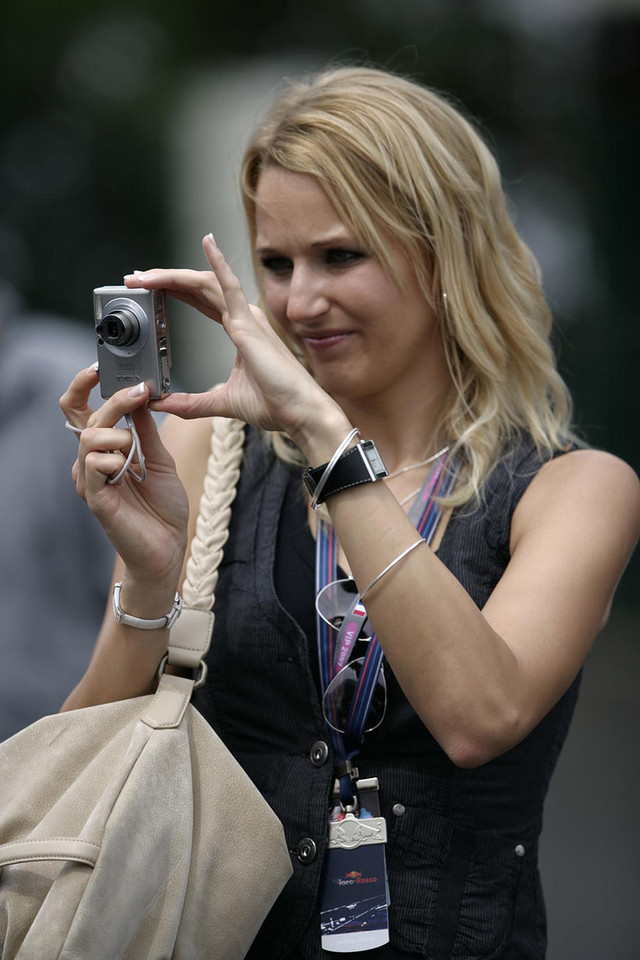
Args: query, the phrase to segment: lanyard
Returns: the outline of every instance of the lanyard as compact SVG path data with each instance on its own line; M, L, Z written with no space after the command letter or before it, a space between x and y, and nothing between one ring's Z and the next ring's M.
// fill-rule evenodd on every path
M375 633L370 639L343 733L329 727L337 765L353 760L359 753L371 701L384 655ZM354 625L364 626L366 615L357 593L338 633L316 612L316 618L320 678L323 695L338 670L346 663L360 631ZM452 464L442 460L426 478L409 513L409 518L414 524L421 537L430 543L442 515L442 506L433 498L445 495L451 490L456 475ZM337 578L338 541L333 526L319 518L316 539L316 594ZM352 802L354 786L348 773L340 778L340 792L343 803Z

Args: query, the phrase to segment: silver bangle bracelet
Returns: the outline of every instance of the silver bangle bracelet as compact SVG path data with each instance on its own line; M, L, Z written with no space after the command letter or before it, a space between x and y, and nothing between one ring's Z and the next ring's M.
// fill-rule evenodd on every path
M182 608L182 600L180 594L176 591L172 607L168 614L158 619L143 619L128 614L123 611L120 604L120 599L122 582L118 582L114 584L113 597L113 609L114 617L117 623L143 630L149 630L171 628L180 615Z
M421 544L428 542L424 539L420 538L403 551L390 562L368 585L360 594L360 600L363 601L365 597L374 586L397 564Z
M317 485L311 500L310 506L315 510L318 506L318 501L330 475L338 460L351 442L356 436L360 437L360 431L354 427L341 443L336 450L327 465Z

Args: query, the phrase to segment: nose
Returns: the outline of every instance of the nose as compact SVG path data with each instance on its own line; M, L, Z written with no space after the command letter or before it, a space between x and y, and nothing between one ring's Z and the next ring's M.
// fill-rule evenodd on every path
M325 315L329 308L329 300L326 287L326 281L312 268L302 265L294 265L291 275L287 293L286 312L289 322L303 324Z

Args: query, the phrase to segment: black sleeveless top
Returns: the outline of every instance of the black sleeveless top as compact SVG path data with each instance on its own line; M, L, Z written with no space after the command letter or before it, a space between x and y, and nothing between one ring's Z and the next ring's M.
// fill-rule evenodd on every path
M249 431L243 468L216 592L216 613L207 684L197 693L195 703L249 774L283 822L295 872L266 921L248 956L254 960L336 957L320 949L318 897L326 833L328 797L333 780L331 747L318 696L313 610L313 545L306 524L300 472L276 459L254 430ZM365 736L358 764L361 777L379 777L381 809L388 823L387 863L390 889L390 944L357 956L376 960L424 957L434 960L543 960L546 944L544 908L537 870L537 846L548 783L567 732L578 691L578 678L538 726L516 747L479 768L464 771L451 762L410 707L387 664L388 709L382 726ZM542 463L528 443L504 458L486 482L481 505L454 510L437 554L482 609L509 561L509 535L512 512Z

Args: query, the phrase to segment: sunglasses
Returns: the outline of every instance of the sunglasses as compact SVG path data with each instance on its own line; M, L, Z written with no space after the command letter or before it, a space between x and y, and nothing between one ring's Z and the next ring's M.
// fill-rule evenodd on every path
M366 660L364 656L349 660L358 642L369 642L373 636L364 607L360 602L358 589L354 580L350 578L331 582L318 593L316 600L316 609L319 615L338 635L334 658L335 675L326 688L322 703L323 714L328 725L336 731L344 733L350 715L360 699L367 695L360 680ZM387 692L383 666L381 662L370 696L363 732L370 732L381 724L386 711Z

